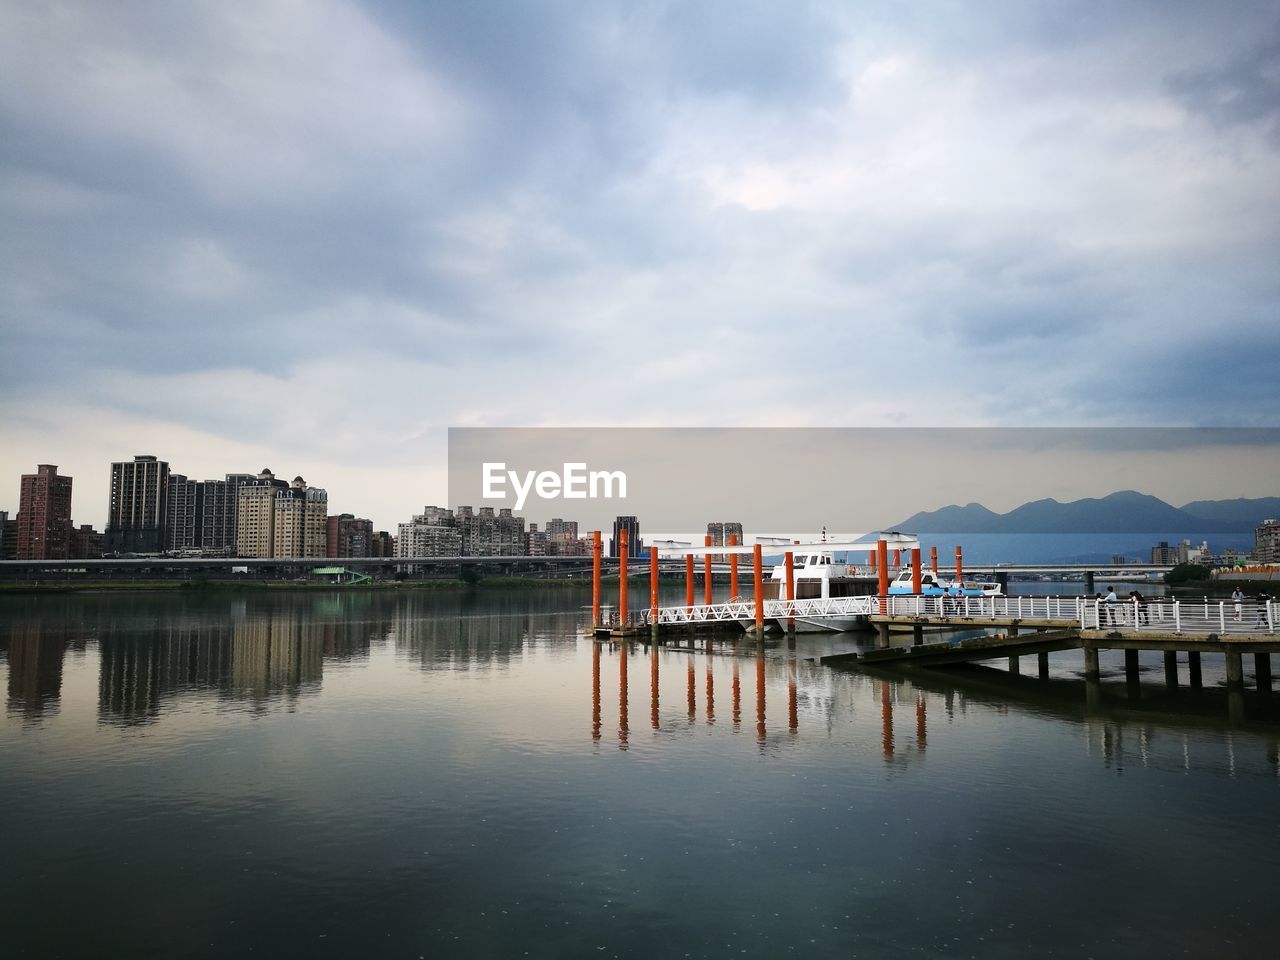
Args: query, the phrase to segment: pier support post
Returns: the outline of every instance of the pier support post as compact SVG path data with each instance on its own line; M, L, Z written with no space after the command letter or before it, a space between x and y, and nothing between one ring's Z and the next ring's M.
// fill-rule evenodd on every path
M1095 585L1094 574L1091 570L1085 573L1084 586L1084 592L1086 597L1092 596L1095 591Z
M712 556L709 551L704 556L704 601L709 607L713 602ZM709 534L704 537L704 546L709 548L712 544L712 538Z
M1001 589L1001 592L1007 594L1008 586L1008 572L998 571L996 574L996 581Z
M936 579L938 572L938 565L937 546L930 547L930 557L931 569Z
M601 627L601 575L602 553L601 531L592 531L593 570L592 589L592 626L593 630Z
M656 644L658 637L659 582L659 568L658 549L650 546L650 614L651 638Z
M1242 653L1230 649L1225 655L1226 678L1228 687L1243 687Z
M1008 672L1012 675L1020 675L1020 657L1017 655L1011 655L1008 659Z
M1237 651L1229 651L1225 654L1226 666L1226 675L1228 694L1228 707L1229 719L1232 724L1241 724L1245 720L1243 675L1242 662L1242 654Z
M1047 680L1049 675L1049 661L1047 652L1041 652L1037 654L1038 676L1040 680Z
M1163 656L1166 685L1171 689L1176 689L1178 685L1177 658L1175 651L1166 651Z
M1194 689L1200 689L1202 685L1201 666L1201 655L1199 651L1188 651L1189 685Z
M894 548L893 553L893 570L896 578L896 575L901 566L901 552L900 548Z
M729 554L730 576L730 584L729 599L731 600L738 596L738 555L734 553ZM729 546L737 546L739 541L736 534L729 535Z
M876 624L877 632L877 647L881 649L887 649L890 645L890 637L889 624L886 622L880 622Z
M884 539L879 539L877 543L876 558L877 577L880 615L887 615L888 571L888 563L887 544ZM888 646L887 642L883 645Z
M1254 653L1256 684L1258 692L1264 694L1269 694L1272 690L1272 679L1269 652Z
M619 572L619 605L618 618L619 626L625 631L628 621L628 559L629 547L627 530L624 528L619 531L618 540Z
M959 582L963 580L963 573L962 550L961 546L957 545L955 549L955 579Z
M919 547L911 548L910 555L912 574L912 591L914 595L919 596L922 589L921 552Z
M690 608L694 605L695 596L694 577L694 559L692 554L686 554L686 606Z
M790 603L795 600L794 559L794 551L787 551L784 558L786 581L786 600ZM788 633L794 636L795 630L795 617L788 616L786 625Z
M1085 669L1085 679L1097 681L1100 677L1099 657L1097 648L1087 644L1083 649Z
M918 623L913 625L913 646L919 646L923 644L923 625Z
M764 630L763 565L761 544L757 541L754 545L753 554L754 606L756 636L759 639L763 640Z
M1124 652L1126 684L1135 689L1139 684L1139 651L1135 649L1126 649Z

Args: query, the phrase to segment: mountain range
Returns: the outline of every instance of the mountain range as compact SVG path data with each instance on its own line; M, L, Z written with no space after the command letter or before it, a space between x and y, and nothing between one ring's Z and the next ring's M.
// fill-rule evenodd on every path
M1177 508L1151 495L1128 490L1116 492L1101 498L1090 498L1064 503L1051 499L1031 501L1003 514L995 513L981 504L951 505L932 511L919 512L888 528L928 533L1003 533L1007 534L1052 533L1251 533L1262 520L1280 516L1280 497L1213 501L1200 499Z

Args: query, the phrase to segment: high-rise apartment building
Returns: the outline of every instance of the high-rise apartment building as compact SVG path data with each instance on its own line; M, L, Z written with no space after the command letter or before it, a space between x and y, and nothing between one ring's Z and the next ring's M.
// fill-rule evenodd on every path
M453 512L445 508L426 505L422 514L414 516L410 522L398 524L398 535L395 539L394 555L399 558L462 556L462 535Z
M169 464L150 455L138 455L131 461L113 462L111 469L111 483L108 520L105 535L107 549L119 553L158 553L166 548L166 528L168 516Z
M728 546L731 537L736 537L738 545L743 543L743 525L739 522L708 522L706 534L712 538L711 542L713 546Z
M56 465L40 464L36 473L21 476L20 498L17 525L16 560L51 560L68 559L70 555L71 525L72 478L58 475Z
M1255 540L1254 559L1261 563L1280 563L1280 520L1274 519L1266 519L1255 530Z
M308 487L302 477L296 477L291 484L277 479L269 469L264 468L260 474L239 486L237 503L236 548L239 556L263 558L324 557L326 550L327 520L327 492L320 488Z
M364 558L373 556L373 535L372 522L367 519L357 518L348 513L327 517L326 536L326 556L334 558Z
M639 557L643 546L640 539L638 519L634 516L617 516L614 522L609 556L617 558L619 554L619 537L622 530L626 529L628 540L628 557Z
M8 511L0 511L0 560L16 560L17 542L17 518L10 518Z

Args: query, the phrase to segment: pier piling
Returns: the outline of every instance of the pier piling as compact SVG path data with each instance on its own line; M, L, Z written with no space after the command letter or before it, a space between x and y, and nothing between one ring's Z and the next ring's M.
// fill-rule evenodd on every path
M1178 685L1177 658L1175 651L1167 651L1163 654L1166 685L1171 689L1176 689Z
M656 645L659 630L658 623L659 595L659 569L658 548L650 546L650 628L651 638Z
M713 601L712 556L708 551L704 556L704 601L706 605L711 605ZM704 536L704 546L709 548L712 544L712 538L709 534Z
M1043 680L1047 680L1049 676L1049 661L1047 652L1041 652L1037 654L1038 674L1039 679Z
M1188 659L1189 677L1189 684L1192 689L1198 689L1202 687L1201 666L1201 655L1199 651L1190 651L1187 655Z
M786 582L786 599L789 603L795 600L794 556L793 551L787 551L784 558ZM795 617L788 617L786 626L789 634L795 636Z
M598 629L602 626L601 621L601 568L602 554L601 531L592 531L593 570L592 591L592 624L593 630Z
M628 622L628 585L627 581L628 569L628 557L629 547L627 530L624 528L619 531L618 538L619 573L619 600L618 621L619 627L625 630Z
M695 597L694 576L694 559L692 554L686 554L686 606L690 608L694 606Z
M914 595L919 596L922 589L921 554L920 548L914 546L910 552L910 558L912 574L912 591Z
M764 629L763 563L761 543L754 543L753 558L754 614L756 634L759 639L763 639Z
M731 600L738 596L738 556L735 552L729 555L730 575L730 584L729 599ZM738 546L738 536L732 533L729 537L729 546Z
M1272 689L1270 658L1269 653L1254 653L1256 685L1258 692L1264 694L1269 694Z

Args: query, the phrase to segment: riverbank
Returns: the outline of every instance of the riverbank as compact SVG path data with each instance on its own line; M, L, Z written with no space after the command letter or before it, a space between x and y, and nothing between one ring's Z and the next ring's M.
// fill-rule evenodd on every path
M312 581L212 580L147 580L82 582L52 581L29 583L0 583L0 595L18 595L36 593L172 592L211 593L217 592L304 591L459 591L495 589L513 589L582 588L591 585L588 578L545 579L528 577L490 577L472 581L454 579L412 580L377 580L355 583L341 583Z

